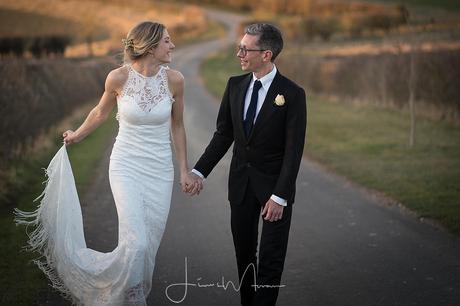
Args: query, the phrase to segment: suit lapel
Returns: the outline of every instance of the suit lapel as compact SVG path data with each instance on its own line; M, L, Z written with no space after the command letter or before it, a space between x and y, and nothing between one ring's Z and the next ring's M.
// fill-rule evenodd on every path
M238 127L240 131L243 135L246 138L243 125L244 109L244 104L247 90L248 90L249 85L252 78L252 73L251 73L241 81L237 88L238 93L237 93L236 97L237 111L237 116Z
M257 131L262 126L265 119L271 117L269 116L274 110L272 104L275 98L278 93L279 83L281 78L279 72L277 72L270 86L265 99L258 115L256 119L255 124L249 137L248 141L250 141L252 137Z

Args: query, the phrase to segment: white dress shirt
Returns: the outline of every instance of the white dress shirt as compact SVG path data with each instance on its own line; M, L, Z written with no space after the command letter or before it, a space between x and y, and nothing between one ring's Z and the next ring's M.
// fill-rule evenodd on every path
M270 86L277 72L276 66L274 64L272 71L267 74L259 79L262 85L258 92L258 99L254 121L255 122L268 92ZM249 107L251 97L253 89L254 83L257 79L254 72L248 89L246 93L244 106L244 110L243 121L246 117L246 114ZM270 198L278 204L283 206L287 206L287 201L273 194ZM200 172L195 169L191 171L203 179L205 178Z
M258 80L260 81L262 85L258 92L258 98L256 110L256 114L254 119L254 123L255 122L268 92L270 86L277 72L275 65L273 65L273 70ZM244 105L243 120L247 119L246 118L246 114L250 104L251 96L253 91L254 83L257 79L253 72L253 75L248 89L246 93Z

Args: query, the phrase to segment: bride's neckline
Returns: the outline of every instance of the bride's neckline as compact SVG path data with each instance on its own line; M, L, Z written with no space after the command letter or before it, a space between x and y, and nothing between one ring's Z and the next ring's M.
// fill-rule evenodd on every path
M150 76L146 76L135 69L132 64L129 64L130 68L134 71L134 73L144 78L155 78L159 74L163 67L163 66L160 65L158 70L154 75Z

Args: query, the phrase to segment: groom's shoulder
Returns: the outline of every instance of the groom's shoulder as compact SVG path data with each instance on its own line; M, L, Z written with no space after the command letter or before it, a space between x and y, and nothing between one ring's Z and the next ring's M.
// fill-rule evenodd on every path
M233 84L237 84L246 79L251 73L248 73L244 74L235 76L231 76L228 81L228 84L235 85Z
M295 82L287 77L281 74L278 75L280 76L283 86L283 87L288 88L292 90L304 91L304 89L299 85Z

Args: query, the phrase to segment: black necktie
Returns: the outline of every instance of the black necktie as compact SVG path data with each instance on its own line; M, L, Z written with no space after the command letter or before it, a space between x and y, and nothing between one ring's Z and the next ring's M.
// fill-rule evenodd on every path
M243 123L244 123L244 128L246 135L248 138L250 134L254 124L254 120L256 113L257 104L258 96L258 92L262 85L260 81L256 80L254 83L250 103L246 113L246 118Z

